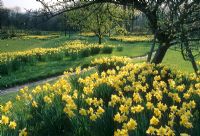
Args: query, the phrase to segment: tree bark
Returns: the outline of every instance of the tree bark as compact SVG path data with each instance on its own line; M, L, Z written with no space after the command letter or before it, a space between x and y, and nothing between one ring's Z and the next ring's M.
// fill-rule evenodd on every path
M2 14L1 10L1 6L0 8L0 30L2 29L2 15L1 14Z
M153 54L156 42L156 34L154 34L154 38L153 42L151 46L150 52L148 53L147 62L150 62L152 57L152 53Z
M157 51L156 52L156 53L152 61L152 63L158 64L161 63L167 51L170 46L171 45L168 44L164 45L160 45Z
M190 47L189 48L189 43L187 35L186 37L187 33L184 31L183 26L182 24L181 28L182 32L181 37L182 44L185 46L186 52L189 58L189 62L190 61L197 76L199 76L198 69L198 67L195 60L194 56ZM182 47L182 49L182 54L184 58L183 49Z
M67 34L67 31L65 27L64 34L65 32L65 38Z
M0 16L0 31L2 28L2 20L1 22L2 18L1 20L1 15ZM0 13L1 14L1 11Z
M186 49L188 53L190 60L190 61L192 64L194 70L195 72L197 76L198 74L198 68L193 55L191 50L188 45L186 45Z
M102 40L101 36L98 36L99 42L99 44L102 44Z
M71 37L71 32L69 27L68 30L69 40Z
M193 54L190 47L189 48L189 44L187 38L188 37L183 36L184 39L183 40L185 41L184 44L186 48L186 51L188 54L189 59L191 63L196 74L197 75L199 75L198 70L198 68Z

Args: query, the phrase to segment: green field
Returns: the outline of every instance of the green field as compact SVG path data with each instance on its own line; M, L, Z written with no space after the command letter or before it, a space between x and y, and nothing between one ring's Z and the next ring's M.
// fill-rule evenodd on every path
M167 65L171 67L179 70L185 72L194 72L193 67L192 69L192 65L190 61L185 61L182 56L181 52L176 51L172 50L168 50L168 52L167 52L165 57L162 63ZM200 56L196 58L196 60L200 60Z
M0 40L0 52L8 52L19 51L23 51L32 49L37 48L48 48L57 47L59 46L66 41L67 41L69 40L65 37L61 36L61 37L49 40L45 40L31 39L14 39Z

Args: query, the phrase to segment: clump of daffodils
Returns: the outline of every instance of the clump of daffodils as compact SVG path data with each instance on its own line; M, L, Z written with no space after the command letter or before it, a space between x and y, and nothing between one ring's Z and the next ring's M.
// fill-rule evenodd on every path
M119 70L120 68L121 67L126 65L127 64L131 62L131 59L127 57L113 56L112 57L108 57L98 58L92 61L92 64L95 66L97 66L99 71L101 72L106 71L110 69L112 69Z
M17 125L17 123L13 120L11 120L13 119L8 116L13 113L9 112L11 111L13 107L13 103L10 101L9 101L3 105L0 105L0 124L2 127L3 128L5 127L11 129L15 129Z
M115 114L113 118L118 127L116 130L114 135L127 135L137 130L138 128L143 122L139 121L142 119L146 120L147 124L145 132L150 135L176 135L177 131L177 128L184 128L182 133L186 133L194 127L192 123L193 113L197 107L196 106L197 104L193 98L195 96L200 97L200 87L199 78L193 75L188 76L181 73L175 73L171 71L168 67L160 65L156 66L152 64L140 63L142 64L133 64L129 63L117 71L113 69L105 71L98 75L97 73L92 74L84 79L79 79L79 81L83 86L84 99L88 107L80 109L84 114L84 116L88 116L92 121L97 120L103 112L98 113L98 108L104 108L100 111L106 111L107 107L111 107L116 110ZM103 84L109 86L114 89L110 95L110 100L107 105L104 100L104 97L100 98L96 98L97 94L96 89ZM99 63L103 63L103 59Z

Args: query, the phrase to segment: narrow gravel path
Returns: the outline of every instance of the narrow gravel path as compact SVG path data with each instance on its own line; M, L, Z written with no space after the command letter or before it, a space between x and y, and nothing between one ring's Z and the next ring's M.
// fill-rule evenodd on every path
M60 78L64 76L62 75L58 76L48 78L33 82L27 83L26 84L13 87L6 89L0 90L0 96L3 95L14 92L17 92L22 88L26 86L31 87L31 86L35 86L46 83L47 82L55 81L55 80ZM143 55L145 56L132 57L133 60L146 60L148 56L149 55ZM154 51L153 56L155 53Z

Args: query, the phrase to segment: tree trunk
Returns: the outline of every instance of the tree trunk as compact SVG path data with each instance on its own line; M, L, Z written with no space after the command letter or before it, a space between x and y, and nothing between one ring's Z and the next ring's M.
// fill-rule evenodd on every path
M65 38L67 34L67 31L65 27L64 34L65 32Z
M191 49L188 50L190 60L192 64L194 70L197 76L198 74L198 68L193 55Z
M150 52L148 53L147 62L150 62L152 57L152 53L153 54L156 42L156 34L154 34L154 38L153 42L151 46Z
M161 63L169 47L170 47L168 43L167 45L164 46L160 45L157 51L156 52L156 53L152 61L152 63L158 64Z
M0 31L2 28L1 22L0 21Z
M99 44L102 44L102 37L100 36L98 36L99 42Z
M189 44L187 40L185 43L186 50L188 54L189 59L191 63L196 74L197 76L198 74L198 69L195 59L191 50L189 46Z
M110 29L108 34L110 35L108 35L110 38L111 34L111 31Z
M69 27L68 31L69 39L71 38L71 32Z
M185 35L187 35L184 30L183 27L183 26L182 24L181 31L182 29L181 40L182 42L185 47L187 55L188 55L189 59L189 61L190 61L197 76L199 76L198 69L194 56L190 47L189 48L189 44L188 37ZM182 54L184 58L184 54L182 52ZM183 51L183 48L182 49Z
M0 31L2 29L1 18L0 16Z
M131 32L134 32L134 15L131 20Z

